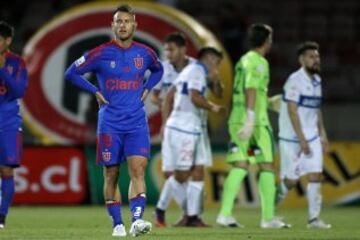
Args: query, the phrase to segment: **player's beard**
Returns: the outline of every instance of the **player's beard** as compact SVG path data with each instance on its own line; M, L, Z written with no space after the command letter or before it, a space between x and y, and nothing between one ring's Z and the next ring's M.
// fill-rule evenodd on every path
M133 27L127 36L121 36L119 33L117 36L118 39L122 41L126 41L132 38L134 33L135 27Z
M306 71L311 74L313 75L314 74L319 74L321 73L321 69L320 65L314 65L310 67L306 67Z

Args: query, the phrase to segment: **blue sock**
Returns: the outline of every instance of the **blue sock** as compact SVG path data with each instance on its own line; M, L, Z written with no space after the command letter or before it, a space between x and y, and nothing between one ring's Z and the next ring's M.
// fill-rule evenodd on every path
M121 213L121 203L119 202L108 202L110 203L106 203L107 210L109 215L112 217L113 223L113 227L115 227L117 225L123 224Z
M14 177L12 176L10 177L2 177L1 182L1 196L0 215L6 216L8 212L8 210L12 202L13 197L15 188L14 181Z
M132 214L132 222L136 221L138 219L142 219L143 214L145 209L146 203L146 198L144 193L140 194L137 197L130 199L130 207Z

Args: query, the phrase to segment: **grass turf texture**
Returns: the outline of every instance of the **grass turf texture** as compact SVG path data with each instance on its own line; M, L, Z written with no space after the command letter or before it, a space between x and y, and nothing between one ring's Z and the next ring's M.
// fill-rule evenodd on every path
M284 216L287 222L293 225L293 229L269 230L264 230L259 228L259 209L247 209L241 208L236 211L238 221L247 227L244 229L231 229L215 226L215 220L218 210L216 209L207 209L203 217L207 223L213 224L213 228L177 228L171 227L159 229L155 227L150 234L139 237L143 239L166 239L170 240L187 239L195 240L199 239L213 240L252 239L335 239L360 239L360 207L345 207L341 208L329 208L323 209L322 218L332 224L333 228L329 230L306 229L307 209L278 209L279 215ZM86 206L82 207L13 207L7 220L6 229L0 231L0 240L22 239L26 240L85 239L94 239L98 240L107 239L117 239L111 236L112 231L109 217L107 215L105 207L97 207ZM172 223L176 221L181 214L180 210L169 210L166 215L168 223ZM130 226L130 214L127 207L123 213L127 232ZM153 208L146 208L145 219L152 220Z

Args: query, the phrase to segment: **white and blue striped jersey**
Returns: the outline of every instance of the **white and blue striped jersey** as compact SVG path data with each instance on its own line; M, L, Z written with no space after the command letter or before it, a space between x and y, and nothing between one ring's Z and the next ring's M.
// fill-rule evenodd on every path
M174 66L167 60L163 61L162 62L162 66L163 64L164 71L163 75L161 79L158 83L153 89L160 91L160 98L163 99L164 99L168 91L175 80L178 77L179 73L180 72L177 72ZM189 57L188 58L188 64L194 63L196 60L196 59Z
M169 117L166 122L166 127L167 127L190 133L200 134L207 120L207 112L203 109L196 106L192 103L190 96L190 90L195 90L200 91L201 95L205 96L207 87L207 83L206 79L207 75L207 70L205 66L199 62L193 62L185 67L176 79L174 85L176 88L176 93L174 99L173 109Z
M320 76L316 74L311 77L305 70L304 68L300 68L299 70L291 74L285 83L283 96L281 104L279 120L279 137L281 140L298 142L298 139L291 122L288 111L287 104L290 101L297 103L298 107L298 114L302 130L307 141L311 141L319 136L318 125L318 112L321 105L322 92L321 87L321 80Z

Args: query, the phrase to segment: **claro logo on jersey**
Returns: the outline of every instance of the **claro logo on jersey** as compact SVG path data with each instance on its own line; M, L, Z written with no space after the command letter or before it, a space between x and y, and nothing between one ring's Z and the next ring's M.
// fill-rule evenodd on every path
M22 101L24 121L32 132L45 144L71 144L76 143L95 142L98 105L93 95L79 89L64 79L64 71L73 62L80 68L86 60L82 57L85 52L111 40L113 36L110 26L114 9L118 6L118 2L105 1L99 2L95 1L77 6L65 12L41 28L27 44L24 49L24 56L27 63L30 83L26 95ZM162 57L162 43L168 34L175 31L183 32L187 37L189 55L196 56L199 48L205 45L210 45L223 49L211 33L190 17L172 8L160 4L149 2L133 2L132 5L136 11L138 26L133 40L144 43L154 49ZM145 103L152 140L159 134L161 125L161 115L158 108L150 103L149 97ZM105 86L110 90L135 90L144 86L135 80L125 82L124 79L108 79ZM222 69L224 81L231 81L232 66L226 54ZM137 56L129 62L139 69L144 68L144 60L141 56ZM84 76L96 85L96 78L92 73ZM109 60L110 68L116 69L116 62ZM131 70L124 68L124 73Z
M109 79L105 81L105 87L109 90L111 91L116 90L138 90L142 85L141 81L141 77L139 76L137 79L133 80L129 80L113 79Z

